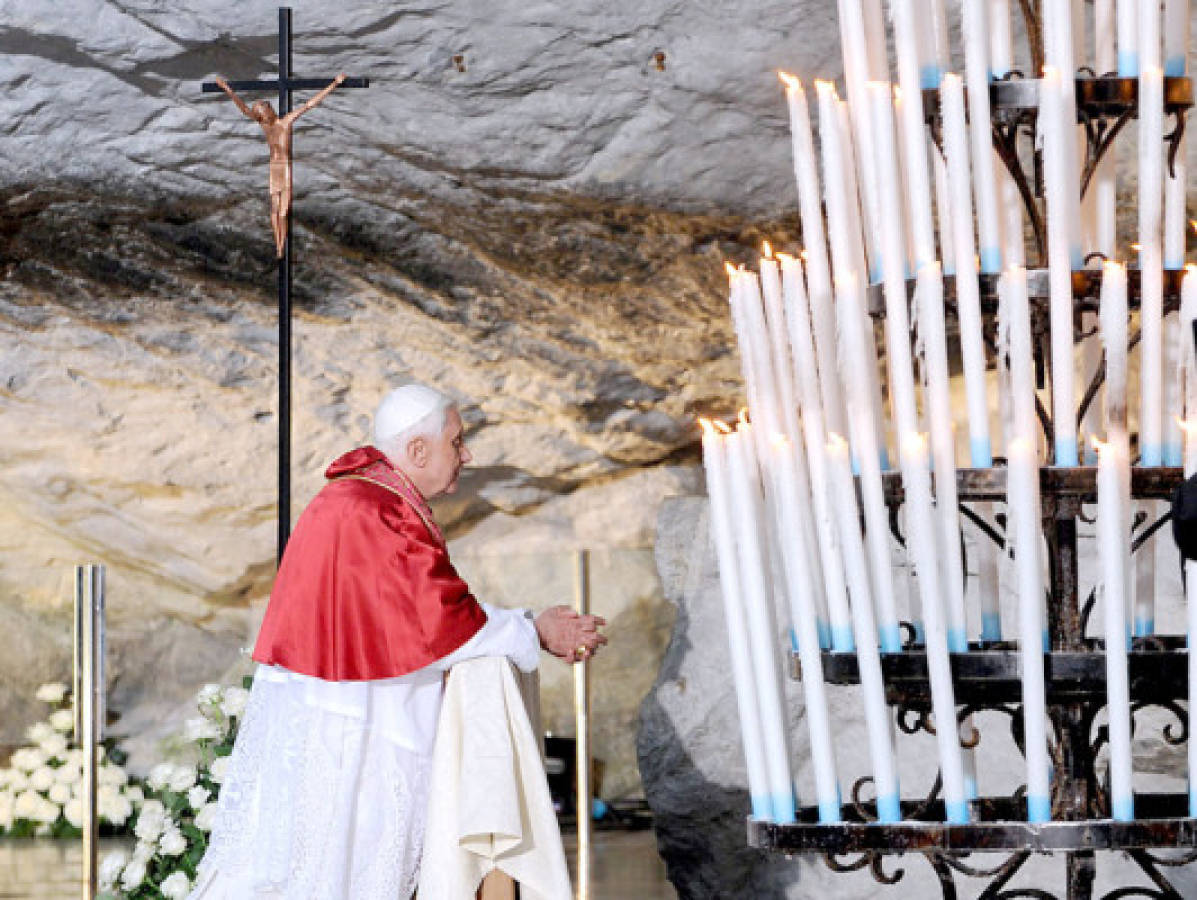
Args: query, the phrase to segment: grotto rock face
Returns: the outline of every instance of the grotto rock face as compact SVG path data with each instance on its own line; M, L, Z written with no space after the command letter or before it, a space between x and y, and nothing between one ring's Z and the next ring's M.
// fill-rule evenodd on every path
M295 127L294 511L317 491L326 461L367 438L368 414L387 387L413 377L441 386L460 401L476 461L457 494L438 505L464 571L490 599L538 605L570 601L569 552L583 545L612 560L594 597L613 626L613 647L595 666L610 666L611 735L595 734L613 792L638 789L628 730L668 638L674 611L662 603L649 553L657 504L696 487L694 415L732 412L741 393L726 307L722 261L749 258L763 236L791 246L796 239L785 105L774 70L836 74L834 9L823 3L446 3L403 8L351 0L294 11L296 74L367 74L371 88L337 93ZM200 682L240 670L272 579L274 552L277 345L264 138L225 98L199 92L204 78L271 76L276 45L274 7L230 2L37 0L6 4L0 27L0 531L0 613L12 626L14 652L0 654L0 745L14 743L37 712L28 698L37 682L69 673L70 566L90 559L108 563L112 694L128 728L157 727L142 737L147 758ZM567 671L545 667L546 717L557 731L570 731ZM546 580L537 559L564 575Z

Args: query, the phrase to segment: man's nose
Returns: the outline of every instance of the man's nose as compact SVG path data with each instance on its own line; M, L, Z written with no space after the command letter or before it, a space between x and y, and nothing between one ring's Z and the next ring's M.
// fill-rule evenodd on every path
M463 465L468 464L473 460L472 453L471 453L468 448L463 445L460 452L460 460Z

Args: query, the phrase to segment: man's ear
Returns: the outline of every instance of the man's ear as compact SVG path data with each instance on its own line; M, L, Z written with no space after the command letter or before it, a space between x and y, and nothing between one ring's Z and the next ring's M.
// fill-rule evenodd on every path
M408 443L406 449L408 459L416 466L422 468L427 464L428 458L428 444L427 439L423 436L418 436L411 439Z

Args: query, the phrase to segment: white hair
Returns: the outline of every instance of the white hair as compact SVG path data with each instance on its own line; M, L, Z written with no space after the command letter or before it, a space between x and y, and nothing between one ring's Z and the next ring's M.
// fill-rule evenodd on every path
M446 425L448 410L455 405L450 397L438 391L420 383L409 383L393 390L384 397L375 412L373 430L373 444L381 451L393 460L400 458L408 443L416 437L438 437Z

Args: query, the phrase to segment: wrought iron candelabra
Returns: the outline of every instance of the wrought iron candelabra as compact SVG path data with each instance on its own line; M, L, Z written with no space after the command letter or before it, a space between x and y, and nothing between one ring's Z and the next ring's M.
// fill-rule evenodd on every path
M1109 735L1098 717L1106 702L1104 640L1086 634L1096 591L1080 597L1077 548L1078 522L1087 520L1082 506L1096 501L1096 468L1047 466L1040 469L1043 524L1050 563L1050 593L1046 607L1052 649L1044 655L1047 700L1052 729L1052 822L1028 823L1020 793L972 801L970 825L946 824L938 778L924 800L904 802L901 823L879 825L866 776L854 784L840 824L819 824L816 807L801 809L796 825L749 820L749 845L785 854L818 853L837 873L869 868L877 882L896 885L905 874L890 858L911 852L923 855L938 877L944 899L958 897L958 878L987 880L979 896L991 900L1058 897L1041 887L1010 887L1010 883L1034 854L1060 854L1065 858L1067 900L1090 900L1093 896L1098 851L1122 851L1143 871L1153 887L1121 887L1104 894L1104 900L1126 897L1181 898L1166 870L1197 861L1197 819L1190 818L1188 793L1137 793L1135 822L1114 822L1098 756ZM1040 266L1046 262L1041 163L1033 145L1039 82L1016 75L990 85L994 147L1019 186ZM1021 750L1023 729L1019 655L1012 642L975 643L951 660L960 724L979 712L1006 715L1015 742ZM1161 736L1169 745L1182 745L1189 739L1187 654L1183 636L1136 637L1128 657L1132 716L1154 706L1173 717ZM1137 79L1081 74L1076 79L1077 113L1087 139L1082 190L1126 123L1137 115ZM904 653L881 656L887 699L902 733L934 732L927 660L911 629ZM1000 459L992 469L958 469L959 511L1002 549L1007 545L1002 522L989 524L970 505L1005 500L1006 468ZM1041 382L1050 357L1047 347L1047 269L1028 270L1037 361ZM1131 495L1136 500L1168 499L1183 477L1180 468L1133 468ZM1191 79L1173 76L1165 81L1165 105L1175 124L1166 138L1173 159L1193 100ZM1081 312L1096 312L1101 270L1073 271L1076 338L1084 338ZM824 679L833 685L859 683L856 654L823 652ZM998 353L994 333L997 276L982 275L980 285L990 357ZM887 472L886 489L892 529L900 542L898 511L903 501L900 476ZM1179 308L1180 271L1164 272L1164 312ZM1138 550L1169 518L1136 522L1132 550ZM1078 420L1095 398L1105 375L1101 365L1081 399ZM926 91L925 106L933 139L939 128L937 91ZM1138 305L1138 272L1130 272L1130 306ZM879 286L873 288L872 315L884 315ZM1038 415L1051 447L1051 419L1041 405ZM791 676L802 678L797 654L791 655ZM954 293L949 278L945 298L951 315ZM982 738L975 729L963 742L975 744Z

